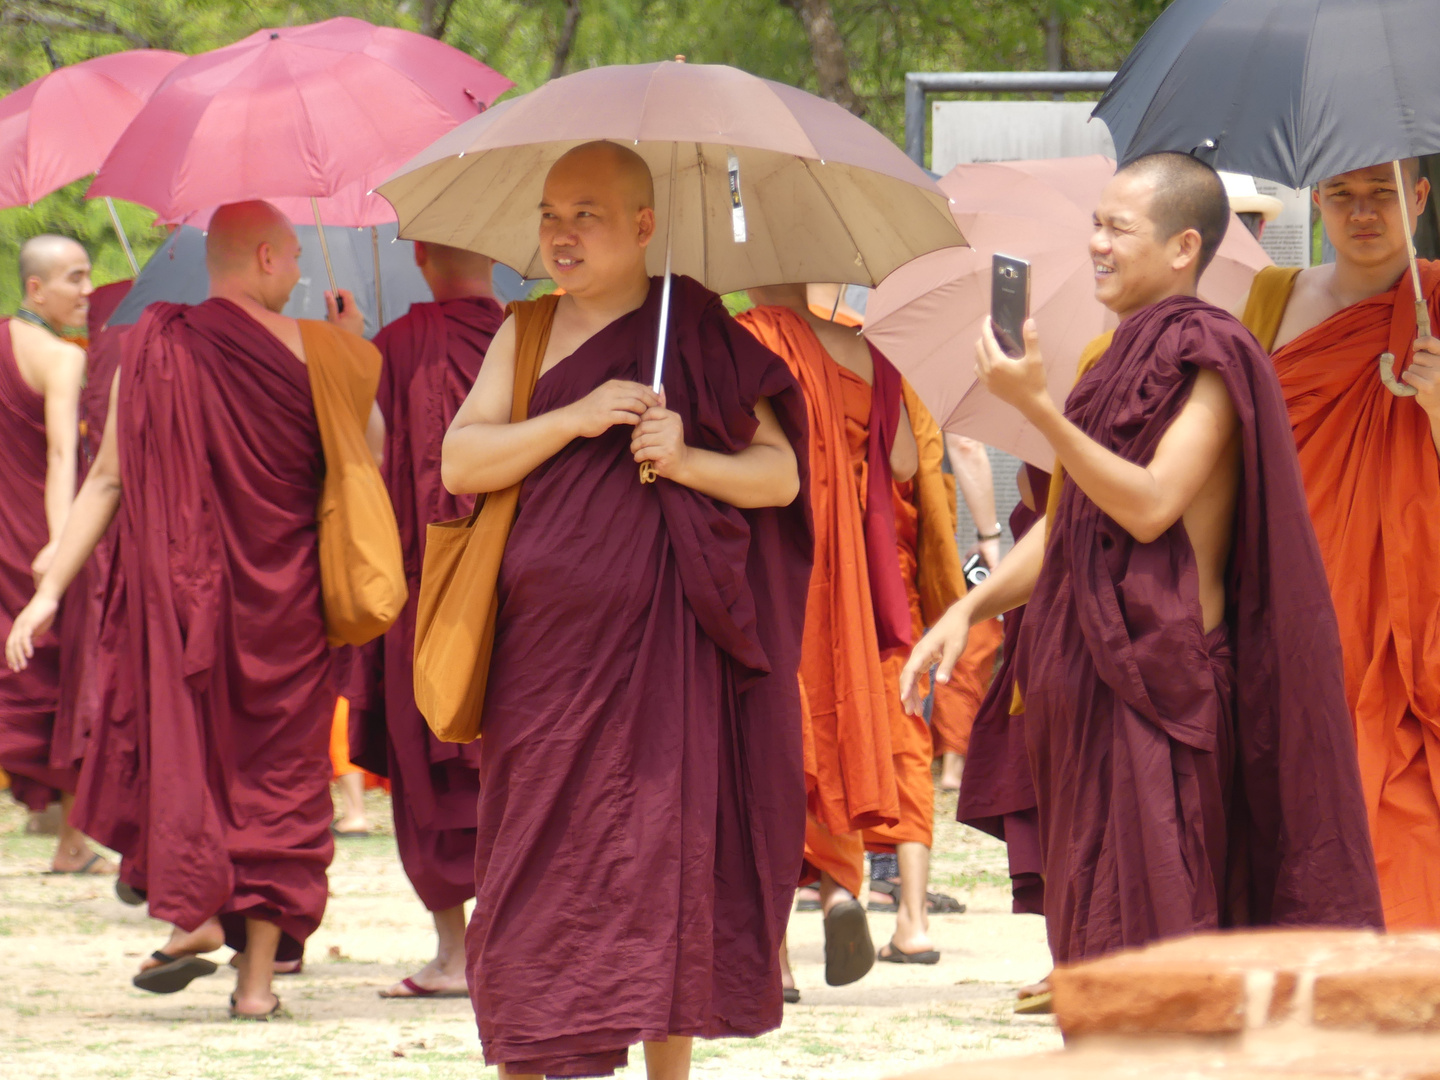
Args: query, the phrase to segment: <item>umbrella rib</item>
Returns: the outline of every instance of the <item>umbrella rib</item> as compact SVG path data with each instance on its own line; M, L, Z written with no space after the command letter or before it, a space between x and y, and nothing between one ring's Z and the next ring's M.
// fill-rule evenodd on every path
M709 277L709 249L707 191L707 170L703 144L696 142L695 147L697 166L699 174L699 200L701 243L701 257L702 275L708 288Z
M866 261L858 243L851 232L843 216L835 205L829 193L811 167L810 162L803 158L797 158L805 172L810 176L815 185L820 191L850 242L855 249L858 258L868 277L872 286L879 283L873 279Z

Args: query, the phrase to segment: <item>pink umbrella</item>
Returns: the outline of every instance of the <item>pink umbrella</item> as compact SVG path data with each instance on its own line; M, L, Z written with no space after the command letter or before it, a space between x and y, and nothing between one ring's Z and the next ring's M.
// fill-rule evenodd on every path
M159 50L133 50L103 56L55 70L0 99L0 207L29 205L71 182L96 171L117 140L159 84L186 57L181 53ZM134 269L135 261L111 203L111 219Z
M477 115L513 85L508 79L457 49L420 34L341 17L310 25L262 30L234 44L193 57L175 69L132 122L101 167L88 194L123 197L153 208L162 220L177 221L219 205L253 199L332 197L352 185L370 186L462 120Z
M936 251L902 266L879 286L868 302L865 333L904 373L944 429L979 440L1048 470L1054 463L1053 449L1015 410L991 397L974 379L974 346L990 304L991 257L999 251L1031 263L1031 309L1039 327L1052 396L1062 402L1074 383L1079 353L1092 338L1116 325L1115 318L1094 297L1093 271L1088 250L1094 206L1115 168L1114 160L1098 156L958 166L938 183L949 197L956 221L973 247ZM1271 261L1247 229L1233 216L1225 240L1201 283L1201 297L1229 310L1243 302L1255 273Z

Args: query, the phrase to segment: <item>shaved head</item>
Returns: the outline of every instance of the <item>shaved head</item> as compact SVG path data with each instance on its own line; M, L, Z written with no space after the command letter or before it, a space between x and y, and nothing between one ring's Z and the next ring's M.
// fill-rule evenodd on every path
M652 174L644 159L633 150L618 143L603 140L589 142L573 148L560 157L552 167L547 181L558 174L566 176L585 172L606 185L614 185L624 198L628 210L654 209L654 187Z
M225 205L216 210L210 222L206 237L206 267L212 277L233 275L247 271L255 261L260 244L278 246L295 237L294 227L279 210L267 202L257 200Z
M427 265L433 267L437 274L447 278L474 278L490 275L495 261L488 256L466 249L458 248L431 242L416 241L416 247L424 251Z
M19 250L19 275L22 295L25 294L29 280L34 277L43 285L78 259L88 263L88 256L82 245L70 238L53 234L42 234L26 240Z
M1201 243L1196 275L1197 281L1213 259L1226 233L1231 213L1223 182L1216 171L1203 162L1186 154L1166 152L1141 157L1118 171L1116 175L1142 178L1153 184L1153 193L1147 215L1155 227L1158 239L1168 239L1192 228L1200 235Z

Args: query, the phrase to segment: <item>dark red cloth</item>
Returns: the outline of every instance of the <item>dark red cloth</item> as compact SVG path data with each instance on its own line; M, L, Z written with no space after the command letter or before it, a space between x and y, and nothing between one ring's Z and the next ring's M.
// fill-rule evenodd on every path
M13 620L34 595L33 560L50 538L45 505L47 446L43 395L30 387L21 376L12 345L10 319L0 320L0 508L0 640L8 636ZM62 792L74 792L78 774L63 762L52 762L52 744L60 681L60 641L54 630L36 639L34 656L25 671L16 673L0 665L0 766L11 778L11 796L33 810L42 810Z
M780 1025L782 1014L778 953L801 864L806 819L798 671L812 545L805 488L805 405L787 366L727 315L718 297L689 278L676 277L673 286L665 379L669 407L684 419L688 444L731 453L748 445L756 429L753 407L768 396L801 462L802 491L785 510L740 511L664 479L641 486L625 426L572 443L527 476L501 570L498 626L483 724L476 907L467 935L470 985L487 1062L551 1076L610 1075L633 1043L669 1035L754 1036ZM610 379L651 380L661 288L655 280L645 305L604 328L539 379L530 411L534 416L565 406Z
M389 776L398 850L405 872L428 910L440 912L474 897L475 836L481 743L444 743L434 737L414 701L413 663L416 616L427 523L465 516L473 509L474 496L451 496L440 480L441 448L446 430L474 382L490 343L504 318L502 308L490 298L469 298L412 305L407 315L387 325L374 340L385 359L377 396L387 429L383 475L397 514L410 597L397 622L383 637L362 652L380 687L362 702L361 723L378 710L382 718L385 766L381 774Z
M872 360L871 411L868 433L866 498L864 510L864 531L868 572L878 643L882 656L909 649L912 644L911 613L909 598L895 555L899 545L892 495L894 483L890 459L898 430L902 397L902 379L897 369L873 343L867 342Z
M1063 489L1042 568L1022 626L1016 666L1038 799L1049 943L1058 963L1076 961L1158 938L1227 925L1381 926L1381 908L1343 682L1337 626L1306 504L1284 402L1270 361L1237 319L1195 298L1171 297L1124 320L1106 353L1069 396L1065 414L1093 439L1130 461L1145 463L1186 400L1200 368L1219 373L1239 416L1243 459L1227 585L1227 618L1208 636L1202 630L1196 562L1181 520L1153 543L1139 543L1069 482Z
M129 293L134 284L134 279L125 279L97 287L92 291L87 319L88 340L93 344L107 324L110 317Z
M1015 651L1026 608L1022 606L1004 614L1001 663L978 710L973 726L957 806L957 820L1006 842L1012 883L1012 912L1043 915L1043 888L1034 785L1026 742L1024 716L1011 714L1015 685ZM1020 502L1009 517L1011 533L1017 542L1043 517L1051 476L1033 465L1025 465L1035 510Z
M279 924L290 949L318 927L327 900L326 869L332 857L329 737L335 699L321 601L315 519L324 467L306 368L283 344L235 305L215 298L194 307L153 304L125 339L118 415L123 494L116 521L115 580L108 598L98 665L106 700L82 770L77 812L79 827L124 855L127 879L147 892L152 916L190 930L219 913L231 947L243 948L246 916Z

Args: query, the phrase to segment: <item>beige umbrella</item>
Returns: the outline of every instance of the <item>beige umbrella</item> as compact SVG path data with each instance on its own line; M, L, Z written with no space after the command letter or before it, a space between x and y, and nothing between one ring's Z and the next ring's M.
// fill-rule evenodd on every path
M547 276L538 251L536 208L549 167L566 151L589 140L610 139L632 147L648 162L656 183L658 235L648 257L651 274L666 273L655 379L660 384L670 271L687 274L720 293L761 285L823 281L875 285L901 264L928 252L965 243L939 187L883 135L836 104L730 67L668 63L593 68L557 80L492 108L439 139L377 190L394 205L403 237L481 251L532 279Z
M939 252L917 259L890 277L868 300L864 332L904 374L944 429L1005 450L1047 470L1054 464L1054 449L1018 412L989 395L975 380L974 346L990 306L991 258L998 251L1031 262L1031 311L1039 328L1051 395L1063 402L1074 383L1078 358L1087 341L1116 325L1115 317L1094 298L1093 270L1088 249L1094 205L1116 169L1112 159L1098 156L958 166L940 181L973 248ZM1230 310L1243 303L1255 273L1271 261L1248 230L1233 216L1225 239L1200 284L1200 297Z

